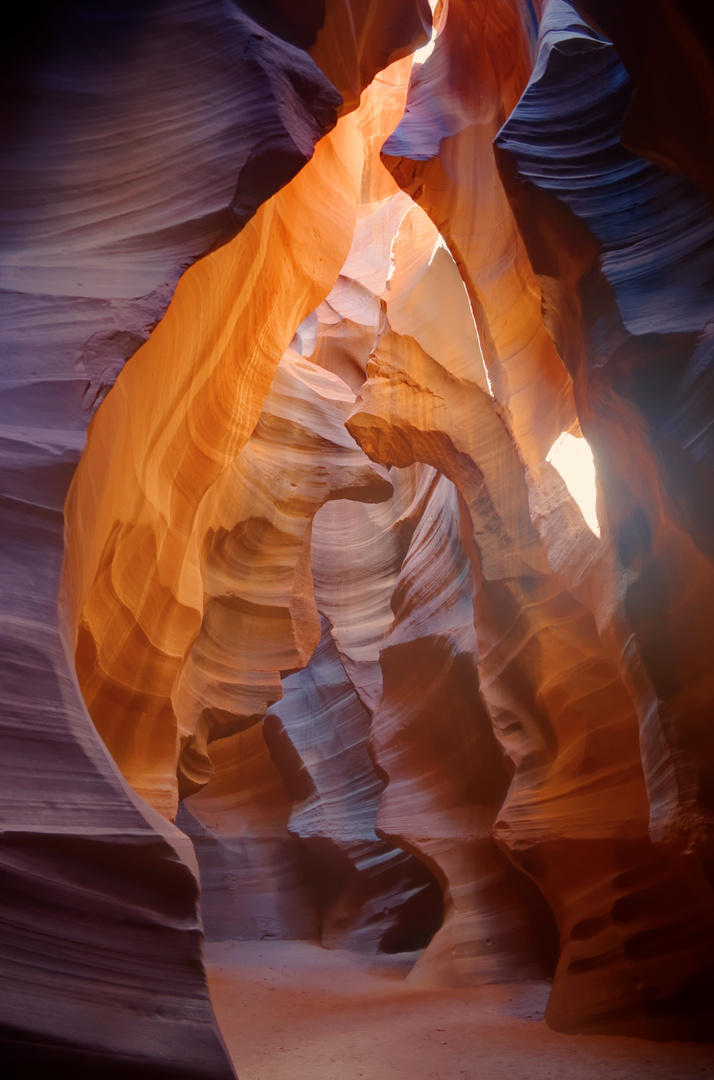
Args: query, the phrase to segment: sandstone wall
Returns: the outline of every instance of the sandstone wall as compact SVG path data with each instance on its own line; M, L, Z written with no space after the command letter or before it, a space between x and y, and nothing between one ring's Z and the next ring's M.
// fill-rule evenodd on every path
M688 5L670 0L626 6L598 0L450 0L436 4L434 52L412 68L410 55L428 36L429 6L409 1L299 4L169 3L59 7L40 30L21 18L4 69L2 216L2 707L3 1045L21 1067L69 1065L78 1075L231 1076L201 969L203 932L220 937L306 937L361 950L426 948L409 977L423 984L458 985L553 975L547 1019L556 1029L701 1039L711 1037L714 961L712 567L711 339L714 316L714 235L710 149L711 39ZM551 452L563 433L588 441L595 459L599 536L591 531Z

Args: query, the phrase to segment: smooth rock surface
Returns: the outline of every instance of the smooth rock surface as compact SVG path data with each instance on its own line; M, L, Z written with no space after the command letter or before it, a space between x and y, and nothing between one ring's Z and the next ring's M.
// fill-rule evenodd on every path
M6 21L3 54L0 220L2 227L2 390L0 405L0 562L2 915L2 1061L18 1075L70 1072L77 1077L231 1077L233 1072L213 1019L203 968L197 867L190 843L127 785L104 747L84 706L73 663L76 627L70 571L59 597L65 539L63 503L85 443L84 428L127 360L146 340L166 310L181 272L211 248L226 242L311 157L316 141L335 124L341 96L301 47L291 15L211 0L188 0L180 4L73 4L18 12ZM389 40L389 20L370 38L371 64L412 47L424 34L413 4L408 28ZM93 474L91 505L115 498L124 508L107 525L111 547L127 504L105 454ZM130 711L146 701L146 687L136 687L151 660L141 631L132 643ZM178 749L175 727L144 771L161 788L162 758ZM134 437L111 420L100 437L122 455ZM124 570L140 567L146 531L125 548ZM93 512L82 508L80 533L105 546ZM129 625L103 622L114 648L126 639ZM139 394L166 434L165 415L144 387ZM159 391L165 406L178 370L172 363ZM141 410L120 406L118 393L111 408L134 424ZM279 334L276 363L295 329L288 324ZM335 240L334 197L331 201L330 242ZM349 246L350 231L343 254L335 253L335 275ZM175 807L175 770L167 802ZM149 484L156 495L154 457ZM138 728L139 747L149 733Z
M58 6L36 27L28 9L3 41L0 465L1 893L2 1049L18 1075L231 1077L233 1071L211 1009L203 963L203 923L212 940L297 938L372 954L425 947L397 996L377 995L393 1028L415 1002L502 1000L515 979L559 1031L710 1041L714 1027L714 760L712 384L714 273L710 129L714 48L703 19L685 0L619 5L610 0L454 0L434 6L434 51L413 67L408 55L428 37L429 11L423 0L157 3ZM566 1040L495 1024L502 1039L519 1038L533 1076ZM432 1074L475 1071L465 1042L445 1064L412 1029L412 1050ZM671 1048L623 1058L632 1076L655 1063L686 1071L705 1057ZM299 1017L349 1018L351 997L310 992ZM593 458L587 511L562 457L573 444ZM290 956L322 970L324 955L301 943ZM343 1035L333 1066L354 1071ZM337 953L343 977L371 962L350 960ZM587 1058L588 1077L617 1066ZM548 999L530 980L553 974Z

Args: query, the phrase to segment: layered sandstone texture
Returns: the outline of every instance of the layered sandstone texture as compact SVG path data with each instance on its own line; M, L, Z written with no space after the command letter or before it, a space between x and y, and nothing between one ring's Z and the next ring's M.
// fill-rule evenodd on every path
M206 674L205 639L241 616L217 596L203 636L200 564L222 576L220 547L242 515L236 504L224 527L209 513L201 540L190 526L211 483L231 484L226 468L254 428L279 360L302 317L328 292L350 246L365 139L350 115L327 142L319 142L380 69L425 40L419 4L242 5L220 0L66 5L20 10L3 35L1 193L3 342L2 346L0 544L2 916L1 1059L13 1075L224 1078L234 1075L213 1017L203 967L198 871L191 843L169 820L176 810L178 733L171 693L186 699L186 716ZM297 667L308 659L319 617L310 617L309 565L303 556L292 586L276 590L296 612L295 640L274 644L281 664ZM343 487L376 499L385 494L384 470L366 461L353 444L322 485L325 495ZM125 388L106 397L106 422L92 426L96 443L64 516L68 488L84 449L86 424L133 353ZM247 700L251 716L276 695L272 656L259 675L251 671L227 696ZM207 736L204 722L187 734L181 790L195 790ZM323 434L331 435L345 407L308 379ZM342 42L328 77L306 51L326 39ZM300 509L284 561L288 578L310 515ZM135 350L165 335L158 364ZM216 724L225 706L213 656ZM161 322L179 281L187 302L175 297L170 320ZM352 442L340 425L334 455ZM191 662L171 669L174 657L191 649ZM317 169L301 171L319 143ZM172 686L183 665L190 689ZM191 279L181 273L210 251ZM139 722L123 732L117 714ZM198 542L215 556L192 555ZM345 106L336 82L351 90ZM68 560L62 585L66 527Z
M317 4L158 0L153 4L61 5L41 28L21 18L5 56L2 167L1 623L2 673L2 1046L18 1069L69 1067L78 1076L229 1077L233 1074L210 1007L202 958L202 939L303 938L367 953L425 949L408 978L419 986L469 986L553 976L546 1019L556 1030L706 1040L714 1029L714 632L712 395L714 240L711 125L714 49L691 4L669 0L627 6L606 0L438 0L429 55L430 6L420 0L329 0ZM570 447L593 455L597 518L582 505L563 459Z

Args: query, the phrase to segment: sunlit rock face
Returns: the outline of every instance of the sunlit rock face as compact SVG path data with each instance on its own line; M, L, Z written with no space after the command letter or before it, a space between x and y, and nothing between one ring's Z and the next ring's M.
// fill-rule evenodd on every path
M426 3L239 4L192 0L182 4L63 6L40 37L22 24L7 68L3 184L2 604L3 1040L18 1067L69 1065L77 1075L230 1077L200 963L203 927L212 938L307 938L360 951L425 949L408 978L421 985L463 985L553 976L547 1020L559 1030L707 1039L714 1028L714 807L711 383L714 263L710 145L696 133L710 115L713 71L707 37L687 4L503 0L454 0L436 5L434 51L412 69L410 55L428 36ZM563 455L594 452L597 523L579 505L578 484Z
M345 22L344 5L317 5L306 25L300 5L264 6L192 0L181 4L71 4L17 13L3 37L2 280L2 554L0 558L2 678L2 1064L18 1076L70 1070L73 1075L224 1077L234 1075L213 1020L201 959L202 939L197 868L189 841L135 792L148 793L167 815L176 809L179 732L171 701L176 663L200 630L201 575L180 570L193 501L232 459L256 422L279 360L302 317L327 294L350 246L364 144L350 116L320 152L331 161L299 213L271 204L256 221L254 213L297 173L345 108L337 88L308 55L321 29ZM239 232L239 248L220 269L205 260L198 280L181 279L192 298L174 323L162 323L164 367L138 361L138 396L118 391L89 457L85 486L67 517L70 557L59 604L65 497L84 445L87 422L127 361L163 317L183 269ZM377 20L367 42L342 35L355 96L379 68L425 40L419 4L381 5L404 18ZM86 698L103 697L109 717L94 716L123 761L132 741L135 790L125 781L87 714L73 664L76 647ZM236 338L227 324L242 317L259 281L267 299ZM155 425L159 445L131 433L143 412ZM307 584L293 589L293 607L315 608ZM110 731L113 710L148 722ZM354 34L375 5L355 4ZM141 481L120 479L136 457L141 461ZM219 377L210 381L220 358L227 356L232 375ZM207 303L200 296L220 279L225 292ZM219 417L226 409L244 420L236 432ZM109 655L107 682L99 688L93 674ZM291 286L281 293L266 252ZM212 310L222 324L205 337ZM200 428L219 434L210 449ZM249 353L262 371L256 385ZM357 468L376 474L365 458Z
M708 454L707 361L712 302L711 218L706 199L689 181L638 157L619 142L631 95L626 70L614 46L567 3L542 4L540 26L524 20L514 27L516 5L451 5L432 55L414 79L406 118L384 147L385 163L437 224L460 266L475 314L495 406L526 470L527 508L544 560L526 577L501 569L479 533L488 517L460 481L465 425L455 425L447 466L441 446L430 459L459 485L471 511L480 573L475 596L481 687L499 742L516 770L494 828L498 841L538 883L557 919L562 947L547 1018L564 1030L616 1030L706 1037L712 1005L703 988L711 979L713 914L707 875L711 856L711 731L704 719L712 698L711 635L701 619L709 601L712 485ZM376 460L401 460L417 446L412 386L425 361L392 345L383 364L380 350L349 426ZM547 460L557 429L586 433L596 454L602 539L597 543L576 519ZM486 455L468 448L489 491ZM421 409L418 439L438 427ZM518 503L517 483L499 484ZM484 188L471 195L474 175L484 176ZM467 69L463 58L476 52L483 60Z

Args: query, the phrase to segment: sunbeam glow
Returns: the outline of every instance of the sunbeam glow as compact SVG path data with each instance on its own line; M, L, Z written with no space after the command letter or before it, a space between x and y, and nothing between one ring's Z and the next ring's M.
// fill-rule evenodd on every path
M420 64L424 62L433 51L436 37L436 32L432 29L432 38L428 43L413 53L413 64Z
M413 64L420 64L424 62L433 51L437 33L435 28L432 25L431 39L428 43L416 51L413 55ZM429 0L432 13L432 17L436 6L436 0Z
M556 439L545 460L553 465L564 481L572 497L578 505L589 528L599 539L600 529L596 511L596 474L592 451L584 437L576 437L569 433L565 432Z

